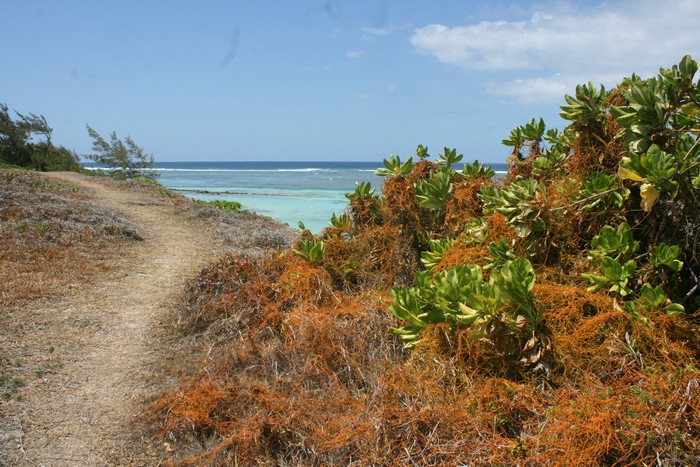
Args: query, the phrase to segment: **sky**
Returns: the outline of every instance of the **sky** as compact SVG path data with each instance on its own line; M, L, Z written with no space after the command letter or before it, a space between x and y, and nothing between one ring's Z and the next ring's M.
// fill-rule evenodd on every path
M687 53L700 60L700 3L696 0L477 1L461 0L159 0L0 0L0 100L15 112L43 114L54 131L53 141L85 155L92 151L86 123L105 137L114 131L119 137L130 136L158 161L271 160L380 161L394 153L404 158L414 155L417 144L426 145L434 157L446 146L455 148L469 160L504 163L509 149L500 143L514 127L541 116L550 128L566 125L558 115L564 94L574 94L576 85L590 81L611 87L633 72L646 78L678 62Z

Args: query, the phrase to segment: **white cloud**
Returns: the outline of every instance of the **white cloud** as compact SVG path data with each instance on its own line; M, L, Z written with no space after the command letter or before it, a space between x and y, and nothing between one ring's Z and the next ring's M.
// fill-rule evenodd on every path
M352 59L357 59L363 57L366 53L366 51L362 50L347 50L345 54L346 57Z
M602 82L608 85L633 72L646 76L656 73L660 66L666 67L678 62L683 55L689 53L697 57L700 53L700 29L696 26L700 13L700 3L695 0L679 0L667 6L651 0L624 0L613 3L604 3L594 8L575 7L570 4L550 4L546 11L535 11L527 21L484 21L471 25L451 27L435 23L415 30L410 40L416 51L434 56L444 63L467 70L501 72L527 71L528 78L491 82L488 87L492 93L510 95L525 101L535 101L555 96L560 99L564 91L571 93L575 85L587 81Z
M562 101L564 94L573 94L577 85L590 81L597 85L603 84L609 87L619 81L622 75L612 74L588 75L584 77L576 74L566 74L557 73L550 75L532 78L522 78L498 82L492 81L486 84L487 91L491 94L506 97L513 97L524 103L535 103L541 101Z

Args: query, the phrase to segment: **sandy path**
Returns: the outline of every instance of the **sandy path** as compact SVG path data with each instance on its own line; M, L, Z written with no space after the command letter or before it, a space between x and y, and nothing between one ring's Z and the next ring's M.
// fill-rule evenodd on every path
M155 464L163 453L160 446L151 447L149 441L134 439L132 421L143 408L144 399L157 392L162 383L149 373L150 363L159 355L159 321L165 318L169 302L180 291L186 278L191 277L210 259L218 245L217 240L199 225L189 224L176 214L173 205L148 203L148 196L115 188L75 174L61 173L49 175L85 188L94 195L94 203L120 213L137 225L144 241L126 249L126 253L104 277L98 277L93 286L80 288L72 295L51 303L41 312L55 337L47 351L59 363L36 387L27 391L27 411L16 419L22 434L20 447L24 452L22 463L29 465L74 465Z

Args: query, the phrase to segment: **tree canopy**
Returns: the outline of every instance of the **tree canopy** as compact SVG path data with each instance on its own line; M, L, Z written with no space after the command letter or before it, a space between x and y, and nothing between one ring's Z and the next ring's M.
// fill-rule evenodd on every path
M48 124L44 116L31 113L26 115L16 112L17 118L13 119L6 104L2 103L0 107L0 162L43 171L62 170L76 171L80 169L79 158L74 152L62 146L57 147L52 144L51 139L53 130Z
M129 135L122 141L115 132L111 133L109 142L90 126L86 124L88 133L93 140L92 148L95 153L84 156L89 159L104 165L108 168L111 176L118 179L126 179L143 178L151 180L155 180L158 176L157 172L151 170L155 161L153 154L146 154L143 148L139 147Z

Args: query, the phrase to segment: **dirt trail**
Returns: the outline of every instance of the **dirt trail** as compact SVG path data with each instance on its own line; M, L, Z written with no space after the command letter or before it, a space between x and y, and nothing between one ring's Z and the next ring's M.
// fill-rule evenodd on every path
M221 244L200 225L188 224L172 205L155 203L146 195L124 190L71 173L54 173L49 175L88 190L96 204L120 213L137 225L144 241L125 249L125 254L104 277L97 277L93 286L79 288L71 295L50 303L42 312L55 340L46 351L58 362L36 388L27 388L27 412L19 415L16 420L21 436L17 445L24 455L20 462L30 465L74 465L153 464L162 456L162 446L151 447L148 440L134 440L132 421L143 408L144 399L156 393L163 383L149 372L150 365L163 349L158 337L160 320L165 319L169 303L182 289L183 283L208 261Z

